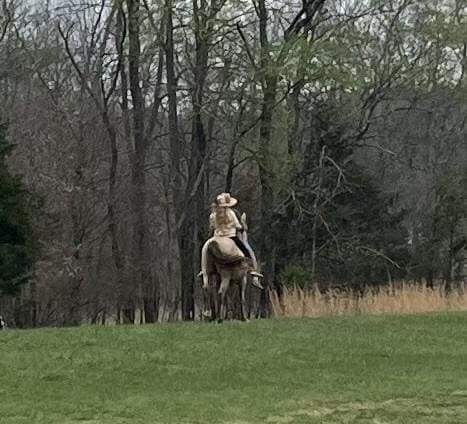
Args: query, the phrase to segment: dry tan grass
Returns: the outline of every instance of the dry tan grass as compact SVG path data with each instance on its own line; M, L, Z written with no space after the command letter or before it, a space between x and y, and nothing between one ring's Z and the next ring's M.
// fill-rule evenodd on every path
M361 296L357 296L355 292L331 291L324 293L313 291L305 291L299 288L286 289L280 299L276 292L271 292L273 314L277 317L286 317L293 318L359 314L391 314L418 313L467 310L467 294L462 290L455 290L446 296L444 286L432 289L423 284L403 284L386 286L368 292Z

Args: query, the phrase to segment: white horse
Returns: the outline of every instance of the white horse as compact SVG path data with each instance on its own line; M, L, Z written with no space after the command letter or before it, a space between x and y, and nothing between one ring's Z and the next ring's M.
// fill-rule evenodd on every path
M220 322L225 318L226 310L226 294L232 283L239 284L240 288L241 304L241 316L242 320L247 320L246 307L246 299L245 295L248 282L248 275L257 268L255 256L248 244L247 231L246 215L242 213L241 220L244 231L238 236L251 253L252 259L246 257L237 246L234 241L227 237L213 237L205 242L202 249L202 262L201 266L202 270L200 274L203 278L203 287L206 295L204 300L209 299L211 314L211 321L216 319ZM260 283L257 275L253 276L253 284L259 288L263 288Z

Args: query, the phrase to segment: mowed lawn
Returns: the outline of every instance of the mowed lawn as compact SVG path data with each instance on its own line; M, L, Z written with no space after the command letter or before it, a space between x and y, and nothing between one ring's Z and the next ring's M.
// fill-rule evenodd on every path
M278 423L398 423L402 424L467 423L467 314L453 313L440 315L394 316L366 316L302 320L271 320L246 323L232 322L221 325L205 324L170 324L135 327L88 327L73 329L48 329L0 332L0 424L132 423Z

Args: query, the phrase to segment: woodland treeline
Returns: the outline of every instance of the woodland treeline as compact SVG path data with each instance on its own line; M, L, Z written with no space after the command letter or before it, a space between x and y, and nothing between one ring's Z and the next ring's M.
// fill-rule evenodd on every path
M0 271L0 310L15 326L74 325L83 322L183 320L197 319L202 299L198 274L200 246L208 236L208 214L215 194L227 190L237 197L249 220L250 239L261 262L269 289L289 284L304 287L359 287L401 280L454 281L461 277L466 242L467 190L467 92L465 70L467 63L467 3L457 0L2 0L0 8ZM250 291L251 315L268 316L268 292Z

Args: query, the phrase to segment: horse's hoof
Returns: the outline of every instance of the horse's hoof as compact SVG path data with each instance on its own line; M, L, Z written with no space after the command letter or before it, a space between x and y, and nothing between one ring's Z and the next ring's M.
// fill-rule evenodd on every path
M218 319L217 322L217 324L222 324L223 322L223 320L222 319Z

